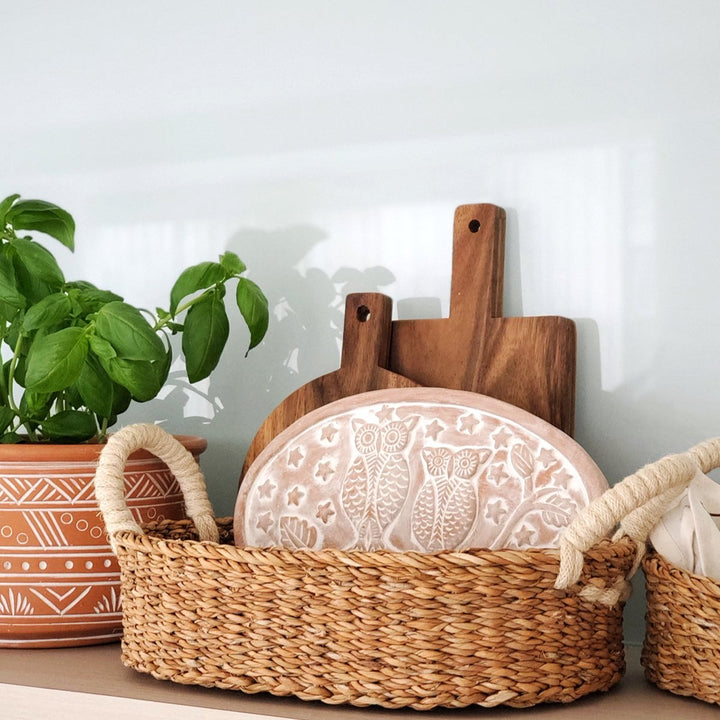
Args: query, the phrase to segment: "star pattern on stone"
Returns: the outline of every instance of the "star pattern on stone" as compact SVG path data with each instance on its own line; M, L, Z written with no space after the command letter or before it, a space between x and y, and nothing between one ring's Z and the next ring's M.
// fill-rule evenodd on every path
M505 426L501 426L492 436L495 447L499 448L507 445L508 441L514 436Z
M287 499L288 505L294 505L299 506L300 502L306 493L298 486L294 486L287 494Z
M288 465L291 465L297 468L301 463L304 457L304 455L299 447L296 447L289 453L288 458Z
M327 482L330 477L336 472L329 461L324 461L319 463L318 463L316 471L314 476L321 478L323 482Z
M515 534L515 539L518 547L529 547L534 546L537 534L535 529L525 524Z
M387 422L391 420L394 412L394 410L391 406L385 405L379 410L375 413L377 417L380 422Z
M274 523L271 512L268 511L259 515L256 523L256 527L269 535L269 529Z
M561 487L567 489L574 477L573 475L568 472L565 468L561 468L553 474L553 485L557 487Z
M271 498L273 493L276 488L275 484L268 478L262 485L258 486L258 493L260 498Z
M502 464L495 464L490 467L487 473L487 480L497 486L502 485L510 477L509 474L504 471Z
M493 522L497 524L501 522L507 511L506 510L505 504L500 498L487 503L485 514L485 516Z
M317 509L316 517L320 519L324 524L328 524L330 520L336 513L333 507L332 501L328 501L320 504Z
M472 434L480 421L473 414L470 414L459 417L459 431L468 434Z
M435 418L426 428L426 436L436 442L439 434L446 428Z
M333 425L332 423L321 428L321 441L325 441L329 443L332 443L336 434L339 432L338 428Z
M539 454L538 457L539 462L546 468L557 461L555 454L548 448L543 448Z

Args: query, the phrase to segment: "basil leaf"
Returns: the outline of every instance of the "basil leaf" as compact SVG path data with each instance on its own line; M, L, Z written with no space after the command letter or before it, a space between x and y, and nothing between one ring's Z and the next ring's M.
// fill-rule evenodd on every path
M4 229L6 224L6 216L7 212L12 205L20 196L19 194L15 194L5 198L0 204L0 229Z
M111 343L96 335L90 335L90 346L92 351L97 357L103 361L108 361L118 356Z
M164 357L165 349L163 342L142 314L135 308L123 302L115 301L105 305L98 311L95 321L95 330L97 335L111 344L119 357L129 360L139 360L150 361L160 360Z
M77 281L64 284L67 293L74 305L79 315L87 315L98 311L105 305L114 301L123 301L122 297L112 292L99 289L90 283L82 281Z
M16 275L11 256L12 251L7 244L0 248L0 300L7 304L20 309L24 308L26 303L25 298L18 289Z
M64 283L64 276L53 255L41 245L26 238L13 238L9 243L14 252L14 262L18 287L21 292L33 303L37 302L46 295L60 290Z
M0 406L0 433L4 433L10 425L15 417L15 413L8 406L2 405L4 406Z
M23 438L18 434L14 432L6 433L0 437L0 443L5 444L16 444L21 442Z
M220 258L220 263L225 270L228 277L232 276L239 275L246 270L246 266L240 258L234 253L230 251L226 251Z
M226 272L222 265L216 262L205 262L192 266L183 271L176 281L171 291L170 300L170 313L174 316L181 300L187 296L201 290L206 289L226 279Z
M237 304L250 332L251 337L247 353L261 342L267 331L269 323L269 312L267 299L259 287L251 280L244 278L239 278L236 293Z
M135 400L143 402L153 399L159 392L164 383L164 378L156 363L115 357L108 360L101 359L102 366L113 381L127 389Z
M50 410L56 398L56 393L40 393L27 390L23 393L19 408L21 415L34 419L40 419L46 416Z
M66 410L58 413L43 421L40 425L43 434L49 438L60 441L77 442L91 439L97 432L97 427L92 413L75 410Z
M35 230L54 237L71 250L74 250L74 242L75 222L71 215L59 207L49 202L38 200L18 200L8 208L5 217L6 221L12 225L15 230Z
M103 368L100 362L93 354L89 353L74 387L77 391L86 407L101 417L109 417L113 411L115 385Z
M206 378L218 364L221 355L229 334L229 323L222 298L220 293L212 292L190 307L185 320L182 338L182 349L185 356L188 380L193 383Z
M49 328L69 318L72 308L70 300L64 293L55 293L47 296L28 309L23 320L22 326L25 331L28 332L41 328Z
M76 381L81 371L88 351L88 340L82 328L70 327L48 335L37 337L30 348L26 376L26 388L38 392L52 392L64 389Z

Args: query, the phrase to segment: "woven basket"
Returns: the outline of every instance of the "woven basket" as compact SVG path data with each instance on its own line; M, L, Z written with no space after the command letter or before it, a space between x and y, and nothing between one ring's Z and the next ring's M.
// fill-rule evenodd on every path
M674 565L652 550L644 559L643 566L646 578L647 610L646 634L642 657L646 677L659 687L679 695L692 696L709 703L720 704L720 584L712 579L694 574ZM720 437L701 444L689 451L688 455L696 460L702 471L706 473L720 465ZM691 478L679 468L676 476L683 487Z
M232 545L232 519L214 520L199 468L174 440L155 425L128 426L113 436L102 454L96 478L96 494L121 568L124 627L121 656L125 665L158 678L185 683L364 706L425 709L474 705L526 707L545 702L569 702L594 691L609 690L623 675L622 610L636 558L636 545L628 538L599 540L638 499L621 498L612 509L597 500L599 512L582 513L564 535L560 551L551 549L417 553L239 548ZM126 457L137 447L147 448L171 466L185 494L189 521L169 521L140 528L127 510L119 477Z

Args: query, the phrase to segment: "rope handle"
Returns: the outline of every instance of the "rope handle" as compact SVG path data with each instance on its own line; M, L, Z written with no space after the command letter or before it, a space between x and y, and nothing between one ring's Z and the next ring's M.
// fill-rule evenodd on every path
M133 517L127 503L125 492L124 469L130 454L143 448L156 456L166 464L177 480L184 497L187 515L193 521L201 541L219 542L219 534L212 507L208 497L204 477L193 455L174 437L158 425L148 424L133 424L125 427L110 436L100 455L94 479L95 493L110 539L111 545L115 551L115 537L117 533L126 531L143 534L142 529Z
M720 465L720 437L701 443L684 453L667 456L642 468L611 488L580 512L564 532L560 542L560 566L555 585L556 589L564 589L578 582L582 570L584 553L619 525L613 539L628 535L637 544L637 556L628 577L620 580L615 588L605 590L607 598L591 597L607 604L612 604L629 592L629 579L638 568L644 554L648 536L662 516L682 494L698 471L707 472ZM588 586L581 591L589 596L600 593Z

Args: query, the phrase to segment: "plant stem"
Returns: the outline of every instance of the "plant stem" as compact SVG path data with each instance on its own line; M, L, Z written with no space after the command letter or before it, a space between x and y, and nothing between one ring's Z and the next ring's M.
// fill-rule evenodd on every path
M175 313L164 318L159 318L154 325L153 330L157 331L167 326L169 323L174 322L178 315L182 313L198 302L199 300L215 290L221 283L217 283L185 303L180 305L175 311Z

